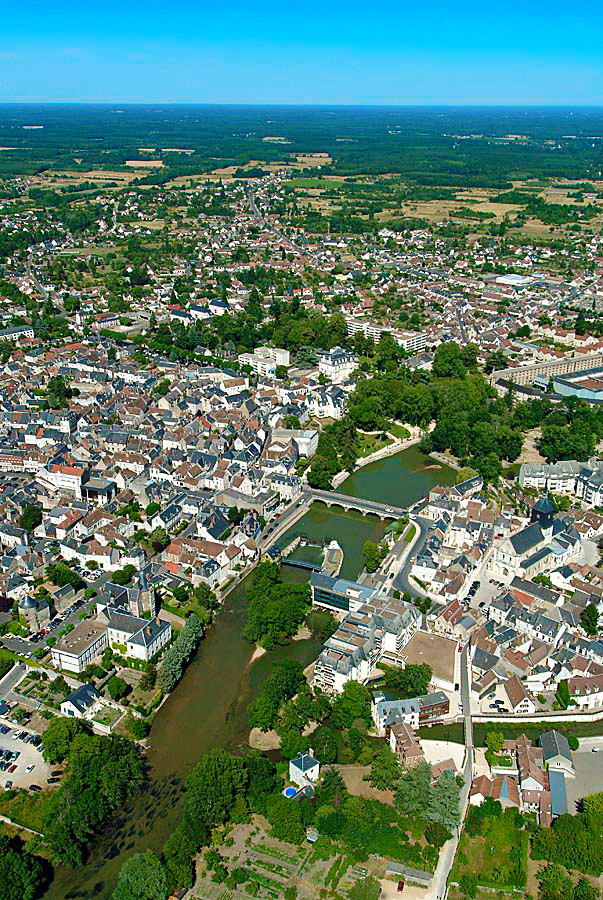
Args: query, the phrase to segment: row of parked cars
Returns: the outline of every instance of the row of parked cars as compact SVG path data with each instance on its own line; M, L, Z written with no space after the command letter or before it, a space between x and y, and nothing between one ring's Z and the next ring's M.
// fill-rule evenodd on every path
M48 625L30 636L30 642L37 643L42 640L56 629L61 627L66 618L84 605L86 601L82 597L76 601L67 609L53 618Z
M24 743L28 744L32 744L36 749L41 750L42 739L39 735L30 733L25 731L15 731L12 736L14 740L20 740Z

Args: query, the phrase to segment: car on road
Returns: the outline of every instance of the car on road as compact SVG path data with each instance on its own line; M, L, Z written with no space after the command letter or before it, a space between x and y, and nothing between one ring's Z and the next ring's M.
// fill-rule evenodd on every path
M599 752L600 748L601 747L595 746L594 745L591 749L591 752Z

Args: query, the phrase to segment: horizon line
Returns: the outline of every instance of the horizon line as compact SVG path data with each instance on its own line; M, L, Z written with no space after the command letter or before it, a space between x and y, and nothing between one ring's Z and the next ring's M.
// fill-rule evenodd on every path
M192 106L215 107L240 107L255 108L259 107L290 108L397 108L424 109L586 109L603 110L603 102L597 103L579 101L560 103L526 102L491 103L477 102L412 102L388 103L384 102L366 103L318 102L282 102L268 101L264 102L226 101L168 100L65 100L10 100L0 99L0 106L121 106Z

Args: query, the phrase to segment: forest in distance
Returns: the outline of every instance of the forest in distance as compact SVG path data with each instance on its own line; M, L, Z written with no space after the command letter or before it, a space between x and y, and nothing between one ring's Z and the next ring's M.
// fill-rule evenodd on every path
M148 174L148 183L161 183L175 177L208 172L226 165L242 166L256 160L261 175L261 164L284 162L296 154L324 153L332 160L328 173L343 175L399 173L417 184L509 188L514 178L563 178L584 179L600 177L603 166L603 111L597 108L527 107L356 107L137 105L128 106L55 104L37 105L0 104L0 177L37 174L52 169L86 171L94 169L115 170L144 153L145 160L161 160L163 167Z

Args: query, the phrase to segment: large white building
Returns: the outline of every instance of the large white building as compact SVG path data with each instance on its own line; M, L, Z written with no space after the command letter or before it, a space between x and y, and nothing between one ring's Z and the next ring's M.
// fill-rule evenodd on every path
M321 353L319 360L319 373L323 375L330 383L340 383L348 379L353 371L357 368L358 360L354 354L340 347L336 347L331 350Z
M259 347L252 353L243 353L238 356L238 360L241 365L249 365L254 371L263 376L267 376L274 375L277 366L289 366L290 362L290 356L289 351L281 348L263 347Z
M99 615L101 622L106 622L108 643L110 647L125 656L146 661L151 660L171 639L171 623L158 617L151 619L145 619L106 607Z
M522 464L520 469L519 480L521 486L554 493L574 496L582 500L590 507L603 505L603 461L596 458L592 458L585 462L570 460L560 461L554 464L532 462Z
M402 329L390 328L376 323L369 319L357 319L346 316L346 326L348 334L352 334L360 333L378 343L382 333L389 333L403 350L408 353L413 354L425 349L427 345L427 338L425 333Z
M106 626L98 622L83 621L71 633L63 637L52 649L52 662L55 668L64 670L78 674L84 671L87 666L99 659L102 653L108 644Z
M336 693L341 692L348 681L366 682L380 661L384 659L393 664L400 662L402 650L420 627L421 615L418 609L412 605L376 592L361 605L355 606L359 596L349 589L351 583L320 574L312 577L313 602L317 605L341 611L349 610L336 632L327 640L315 665L313 683L323 690Z

